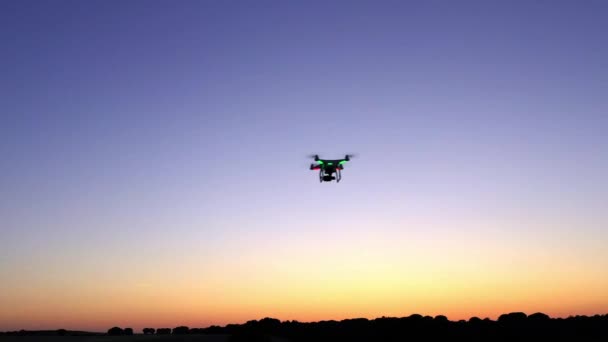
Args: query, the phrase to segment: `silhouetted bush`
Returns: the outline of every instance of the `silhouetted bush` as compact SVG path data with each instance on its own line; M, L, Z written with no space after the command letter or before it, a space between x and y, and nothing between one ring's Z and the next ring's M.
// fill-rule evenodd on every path
M511 325L520 325L526 322L527 316L525 313L521 312L513 312L511 313L499 315L498 322L502 324Z
M153 334L155 333L155 329L153 328L143 328L142 332L146 335Z
M56 332L58 336L65 336L67 334L67 330L65 329L58 329Z
M408 319L413 320L422 320L423 318L423 316L419 314L413 314L409 316Z
M550 320L549 316L543 313L537 312L539 313L535 313L528 316L528 318L530 321L539 322L547 322Z
M219 334L224 333L224 328L220 326L214 326L216 325L203 329L204 333L211 334Z
M184 335L189 333L189 328L186 326L180 326L173 329L172 334L177 335Z
M442 315L439 315L434 318L435 322L437 322L443 324L447 323L448 322L448 318L446 316Z
M113 336L123 335L124 333L123 329L122 329L119 327L113 327L109 329L107 334Z
M128 327L129 328L125 328L124 331L124 335L133 335L133 329Z
M468 322L474 324L478 324L482 322L482 320L478 317L474 316L470 318Z

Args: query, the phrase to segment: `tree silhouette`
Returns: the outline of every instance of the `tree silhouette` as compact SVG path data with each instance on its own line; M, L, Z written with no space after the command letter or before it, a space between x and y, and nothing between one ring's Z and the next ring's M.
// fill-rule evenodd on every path
M513 312L511 313L499 315L498 322L505 325L509 325L511 326L515 325L519 325L526 321L527 317L526 313L520 312Z
M177 335L184 335L189 333L189 328L186 326L181 326L174 328L172 334Z
M119 327L113 327L109 329L107 334L113 336L123 335L124 333L123 329L122 329Z
M152 334L156 333L154 328L143 328L143 334L147 335Z
M528 318L530 321L541 322L546 322L550 320L549 316L543 313L538 312L528 316Z

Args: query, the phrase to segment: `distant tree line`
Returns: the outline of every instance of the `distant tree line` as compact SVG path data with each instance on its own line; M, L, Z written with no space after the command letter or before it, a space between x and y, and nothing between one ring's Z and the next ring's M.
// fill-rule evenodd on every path
M349 341L354 342L382 341L443 340L453 339L473 341L529 341L533 340L588 341L608 341L608 315L580 316L553 319L542 313L536 313L528 316L520 311L501 315L496 321L474 317L468 320L450 321L443 315L433 317L416 314L401 318L385 317L369 320L364 318L348 319L340 321L324 321L309 323L290 321L281 322L277 319L267 318L257 321L250 321L242 325L226 325L224 332L232 335L232 341L270 341L270 336L282 337L294 342L314 341L329 342Z
M111 336L129 335L133 335L133 329L131 328L125 328L123 329L119 327L113 327L108 330L107 334Z
M196 334L200 334L209 333L209 329L191 329L186 326L179 326L174 328L143 328L141 332L145 335L179 335ZM113 327L108 330L107 335L117 336L118 335L133 335L133 328L128 328L122 329L119 327Z
M472 341L556 340L565 341L608 341L608 315L580 316L573 316L566 318L552 318L542 313L527 315L520 311L501 315L496 321L485 318L472 317L468 320L452 321L442 315L433 317L416 314L405 317L383 317L374 319L358 318L339 321L334 320L305 323L294 321L283 321L273 318L264 318L260 320L252 320L242 324L229 324L223 327L215 326L204 328L190 328L186 326L180 326L173 328L143 328L142 333L149 335L224 334L231 336L231 342L248 341L270 341L271 337L282 337L292 342L314 341L327 342L352 341L391 341L451 339L464 339ZM72 335L97 333L74 332L61 329L50 331L17 331L0 333L4 335ZM133 335L133 329L127 328L113 327L107 331L107 335Z

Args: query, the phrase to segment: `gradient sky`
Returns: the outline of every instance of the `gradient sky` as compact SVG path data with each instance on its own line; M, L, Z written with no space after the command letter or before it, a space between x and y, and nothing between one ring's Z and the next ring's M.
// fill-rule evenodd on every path
M366 317L445 314L450 320L491 317L510 311L540 312L558 316L608 313L608 1L142 1L0 1L0 329L80 329L106 331L110 326L160 327L221 325L266 317L305 321ZM342 183L320 183L306 156L315 152L327 158L359 153L345 168Z

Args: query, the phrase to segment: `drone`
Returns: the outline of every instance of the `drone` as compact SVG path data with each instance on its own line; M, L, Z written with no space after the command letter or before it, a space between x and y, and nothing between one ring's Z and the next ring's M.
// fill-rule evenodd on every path
M318 155L314 155L313 157L317 164L310 164L310 170L319 170L319 182L331 182L332 180L336 180L336 182L340 182L341 178L341 172L344 168L344 164L349 161L353 155L345 155L344 159L331 160L327 159L320 159Z

